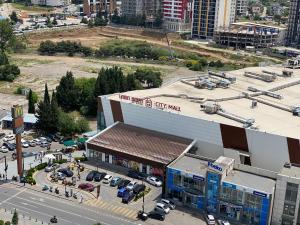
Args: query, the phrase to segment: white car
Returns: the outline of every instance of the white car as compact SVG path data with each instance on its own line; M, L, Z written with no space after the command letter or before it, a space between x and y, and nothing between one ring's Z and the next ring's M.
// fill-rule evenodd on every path
M175 208L175 203L169 200L165 199L161 199L161 203L163 203L164 204L172 210L176 209Z
M26 142L22 143L22 145L23 148L28 148L29 146L30 145Z
M126 187L126 189L129 189L127 190L132 191L137 182L135 181L133 181L129 183Z
M14 138L14 135L8 135L4 137L3 141L6 142L14 140L15 136Z
M156 211L163 212L161 213L168 214L170 212L170 208L164 204L162 203L157 203L154 209Z
M155 186L158 187L162 186L162 182L157 178L153 176L148 176L150 177L146 177L148 178L146 179L149 184L150 182L150 184Z
M205 217L205 219L208 225L215 225L216 222L214 216L212 215L207 214Z
M221 225L230 225L230 223L228 221L224 220L218 220L218 224Z
M8 147L2 146L0 151L3 153L6 153L10 151L6 148Z
M112 175L106 175L103 179L103 183L105 184L109 184L110 183L112 179Z

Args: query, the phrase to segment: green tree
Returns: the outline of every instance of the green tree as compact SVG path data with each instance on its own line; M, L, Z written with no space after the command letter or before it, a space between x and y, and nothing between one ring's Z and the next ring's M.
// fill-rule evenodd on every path
M14 10L10 16L9 16L11 20L13 23L17 23L18 21L18 17L15 11Z
M59 110L57 102L56 93L53 91L52 95L50 108L51 108L50 114L51 116L51 126L49 127L49 131L53 133L56 132L57 132L58 128L58 124L57 126L59 119Z
M37 123L36 122L37 129L44 133L48 133L52 128L52 123L51 110L50 98L49 96L47 84L46 83L45 88L44 99L38 103L38 106L36 111Z
M28 96L28 113L36 114L35 113L35 104L33 96L33 93L31 89L30 90Z
M56 88L56 93L57 101L58 105L65 111L68 112L79 109L79 104L78 99L79 95L78 90L75 85L75 80L71 71L68 71L65 76L62 77L59 84Z
M5 52L7 45L10 40L15 38L14 33L13 35L13 30L12 26L9 21L8 19L4 20L0 20L0 48L3 54Z
M53 25L56 26L58 24L56 19L55 16L52 22Z
M13 225L18 225L18 214L15 208L14 212L11 223Z
M156 88L161 86L162 82L161 74L159 71L155 71L148 69L138 68L134 74L136 78L137 79L142 83L146 83L149 89L150 88Z

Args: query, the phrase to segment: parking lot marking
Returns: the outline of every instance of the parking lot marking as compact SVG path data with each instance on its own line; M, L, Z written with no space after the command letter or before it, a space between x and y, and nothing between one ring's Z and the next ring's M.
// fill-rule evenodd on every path
M126 211L129 209L123 208L118 212L123 215L124 212L128 212Z
M133 211L126 216L126 217L132 219L136 219L137 215L137 212Z

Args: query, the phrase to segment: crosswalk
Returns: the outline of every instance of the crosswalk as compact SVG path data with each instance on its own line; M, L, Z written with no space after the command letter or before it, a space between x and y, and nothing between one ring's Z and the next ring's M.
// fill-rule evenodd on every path
M84 202L84 203L90 206L91 206L103 209L103 210L111 212L118 215L121 215L127 218L132 219L136 219L137 213L135 210L119 206L113 205L112 203L106 202L102 200L96 199L91 199Z

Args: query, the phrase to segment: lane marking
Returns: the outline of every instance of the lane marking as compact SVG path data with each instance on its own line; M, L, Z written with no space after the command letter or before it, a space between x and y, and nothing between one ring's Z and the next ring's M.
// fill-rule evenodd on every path
M0 205L7 202L8 201L14 198L15 198L20 194L26 191L26 189L22 189L24 190L21 190L17 193L4 200L0 202Z

